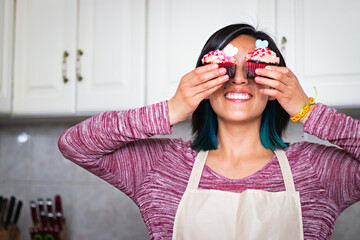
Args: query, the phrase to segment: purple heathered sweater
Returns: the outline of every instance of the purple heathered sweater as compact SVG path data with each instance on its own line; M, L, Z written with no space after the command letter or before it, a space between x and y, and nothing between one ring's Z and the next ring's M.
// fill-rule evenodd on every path
M173 133L169 123L167 101L160 103L137 109L101 113L90 118L67 130L63 133L58 142L60 150L65 157L103 179L129 196L138 206L148 230L151 239L171 239L175 214L180 200L185 190L195 158L198 152L192 149L190 141L185 142L180 139L149 138L154 135L164 135ZM306 142L294 143L285 149L292 171L296 190L300 192L304 233L305 239L330 239L336 219L342 211L354 203L360 200L360 122L337 112L321 104L317 104L304 127L304 131L336 145L341 148L332 147ZM282 174L275 155L263 168L252 175L242 179L231 180L218 174L205 166L199 186L202 189L215 189L240 193L246 189L260 189L273 192L285 190Z

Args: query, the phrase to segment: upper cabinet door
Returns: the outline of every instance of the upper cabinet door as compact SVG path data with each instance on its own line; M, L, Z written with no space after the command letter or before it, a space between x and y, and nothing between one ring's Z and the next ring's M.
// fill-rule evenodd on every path
M316 87L318 94L317 100L331 106L349 107L360 106L360 100L359 94L360 86L360 30L360 14L358 13L360 9L360 1L356 0L345 0L341 1L333 0L278 0L277 9L277 36L280 41L284 36L287 40L283 47L288 65L295 72L298 77L300 82L309 96L315 96L314 87Z
M77 1L71 0L17 0L16 11L15 56L14 77L14 99L13 114L46 114L71 113L75 112L74 104L75 76L76 24Z
M10 114L11 110L11 88L12 76L11 77L12 68L13 32L14 22L13 24L14 6L14 0L0 0L0 114Z
M77 65L77 73L81 80L77 83L77 112L89 112L109 110L116 110L132 108L141 106L145 104L145 40L146 9L145 0L80 0L78 43L78 49L82 52Z
M246 22L258 27L262 30L274 34L275 24L275 0L229 0L225 1L213 0L150 0L149 5L148 19L147 68L147 104L153 103L171 98L175 92L180 80L182 76L194 69L201 50L208 38L217 30L230 24Z

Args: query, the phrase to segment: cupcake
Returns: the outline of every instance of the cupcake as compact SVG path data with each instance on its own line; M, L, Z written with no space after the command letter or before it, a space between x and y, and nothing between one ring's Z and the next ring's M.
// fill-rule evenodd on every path
M279 57L277 57L276 53L271 50L267 47L268 45L268 41L264 40L264 41L258 39L256 42L256 48L254 51L250 52L245 56L245 60L246 72L248 78L252 78L256 77L255 70L258 68L264 68L269 65L279 65L280 60Z
M235 75L236 66L237 62L235 58L233 57L238 51L238 49L231 44L228 44L222 51L218 49L214 51L211 51L203 56L202 61L203 64L211 64L215 63L218 64L219 68L225 68L230 78L233 78Z

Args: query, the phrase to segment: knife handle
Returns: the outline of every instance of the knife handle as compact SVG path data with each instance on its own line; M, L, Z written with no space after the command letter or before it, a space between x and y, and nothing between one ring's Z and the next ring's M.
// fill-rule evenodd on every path
M64 212L62 210L62 203L60 195L56 195L55 198L55 212L60 212L60 213Z
M46 198L46 203L47 211L48 213L52 213L53 211L53 202L49 197L47 200Z
M63 218L62 213L60 212L56 212L56 224L57 224L60 231L62 230Z
M3 197L0 195L0 212L2 209Z
M7 206L8 200L7 198L3 198L3 202L1 211L0 216L0 224L1 226L4 222L4 218Z
M45 210L44 207L44 202L42 198L38 198L37 204L39 209L39 212L41 212Z
M23 205L22 201L19 201L17 205L14 218L13 223L16 224L17 224L20 214L22 206Z
M15 198L13 195L10 199L10 204L8 209L7 216L5 224L5 229L7 229L9 224L10 223L13 210L15 203Z
M52 212L49 212L48 215L48 221L51 227L54 228L56 225L54 215Z
M31 201L30 203L31 215L34 226L35 225L38 223L37 207L37 205L35 201Z
M41 211L40 214L40 219L42 227L47 227L47 216L45 211Z

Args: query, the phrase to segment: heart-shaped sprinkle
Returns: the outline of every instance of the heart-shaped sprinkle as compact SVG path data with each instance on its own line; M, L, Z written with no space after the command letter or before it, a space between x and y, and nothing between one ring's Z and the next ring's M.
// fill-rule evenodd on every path
M238 48L233 46L232 44L228 44L223 50L223 52L232 57L232 56L236 55L237 51L238 53Z
M256 49L259 48L264 48L268 47L268 41L266 40L262 40L258 39L257 41L256 39L255 46L256 44Z

